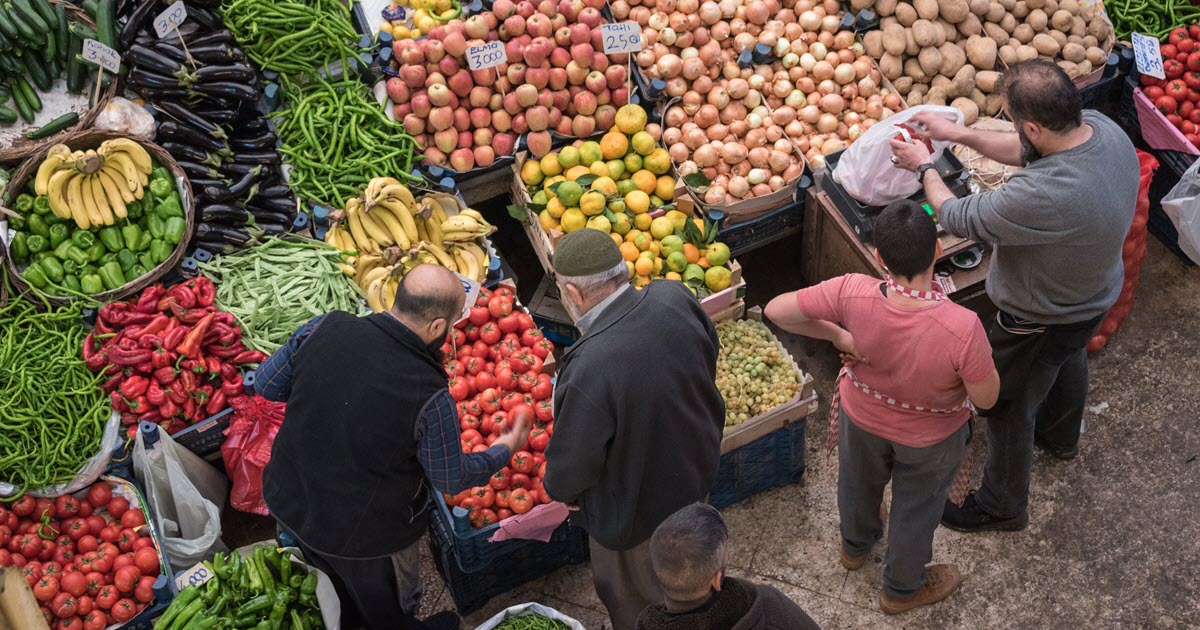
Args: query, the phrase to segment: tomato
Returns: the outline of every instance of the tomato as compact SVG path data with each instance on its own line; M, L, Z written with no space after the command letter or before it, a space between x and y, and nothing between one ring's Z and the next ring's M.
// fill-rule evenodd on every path
M464 361L473 356L473 346L469 343L459 347L455 354L455 358L460 361Z
M538 378L536 383L532 387L529 392L536 401L542 401L549 402L553 394L553 385L549 379L544 379Z
M507 296L496 294L489 300L488 307L490 315L494 318L499 319L508 315L512 312L513 306L513 300L511 296Z
M1146 97L1152 102L1156 101L1157 99L1162 97L1165 93L1162 87L1157 86L1153 87L1149 87L1144 90Z
M527 512L533 507L534 503L529 492L524 489L513 490L510 496L510 500L511 510L516 514L522 514Z
M135 552L140 549L145 548L154 548L154 544L153 540L146 536L142 535L138 539L134 541L133 548Z
M35 520L42 521L47 517L54 518L56 513L56 506L55 501L48 498L40 498L36 500L36 504L33 516Z
M1192 144L1193 147L1200 148L1200 134L1185 136L1185 138L1188 142Z
M515 383L515 377L513 371L507 362L503 362L495 369L496 385L499 389L511 390Z
M30 562L21 567L22 575L32 588L34 586L42 579L41 569L41 565L36 562Z
M1186 69L1186 66L1181 62L1176 59L1166 59L1163 63L1163 71L1166 78L1168 80L1176 79L1182 75Z
M473 342L479 340L479 328L473 324L468 323L463 330L466 336L467 342ZM470 346L463 346L469 350L470 352ZM461 354L462 348L461 347L460 352Z
M107 509L110 516L115 519L119 519L130 507L129 501L123 497L114 497L109 501Z
M515 313L510 312L510 313L498 319L498 329L504 333L516 333L518 330L520 321Z
M1181 54L1190 54L1196 50L1195 41L1188 39L1182 39L1175 45Z
M63 531L69 538L72 542L76 542L89 534L89 528L85 519L77 517L69 519L63 523Z
M41 552L37 555L38 559L44 562L51 560L57 549L57 544L48 540L41 540ZM45 573L45 568L42 569Z
M82 630L82 621L80 617L76 615L72 615L66 617L60 618L54 626L54 630Z
M1177 79L1168 82L1164 87L1164 95L1170 97L1176 101L1186 100L1188 93L1188 88L1186 83L1183 80Z
M472 356L486 361L491 349L490 345L485 343L481 340L476 340L472 345ZM470 367L468 364L468 371L470 371Z
M13 555L8 550L4 549L0 549L0 567L15 566L13 562Z
M90 596L87 595L83 595L76 598L77 606L77 614L81 615L85 615L91 612L95 607L94 602Z
M1155 106L1165 115L1175 114L1177 110L1177 103L1175 99L1169 96L1163 96L1155 101Z
M544 489L544 485L542 479L536 478L533 483L534 485L533 492L538 499L538 503L547 503L551 502Z
M128 552L132 551L132 542L138 538L136 532L129 528L121 529L120 535L117 541L118 548L123 552ZM129 514L133 512L126 512Z
M478 444L473 447L470 452L474 453L487 451L491 444Z
M535 451L543 451L547 448L550 438L550 437L543 429L536 429L531 432L528 443L530 448Z
M107 622L104 614L98 611L94 611L85 615L81 618L82 624L82 630L104 630L107 626Z
M1160 48L1160 52L1164 60L1165 59L1173 59L1178 55L1179 51L1178 47L1174 44L1163 44Z
M1188 27L1189 37L1194 40L1200 40L1200 25L1194 24Z
M517 315L519 323L518 330L520 333L530 329L536 329L535 323L530 315L524 311L518 311Z
M516 472L527 474L532 472L534 466L532 458L532 454L526 451L518 451L511 456L510 465Z
M507 432L510 426L507 412L503 411L498 411L492 415L491 419L492 421L491 434L494 438L500 436Z
M1168 114L1166 117L1168 121L1172 125L1178 128L1182 125L1182 118L1175 114Z
M536 475L539 480L544 479L546 470L546 463L547 462L543 461L538 464L536 471Z
M86 517L92 515L95 509L89 501L82 500L77 503L79 503L79 509L78 516L82 517Z
M495 376L489 371L486 369L476 376L475 383L476 388L483 390L496 388L497 384Z
M38 601L45 602L50 602L60 591L60 584L57 578L50 576L42 576L33 587L34 595Z
M108 553L102 550L96 552L92 565L93 570L101 573L106 574L113 569L113 564L116 553Z
M448 384L449 393L456 402L460 402L466 399L469 395L469 387L466 381L461 378L453 377L449 379Z
M530 348L531 352L540 359L544 360L554 351L554 344L548 339L542 338Z
M466 333L459 329L455 329L451 338L453 345L457 347L465 344L467 340Z
M500 407L500 393L494 388L489 388L481 392L479 396L479 403L483 411L490 413L496 412Z
M496 510L497 518L497 522L504 521L504 520L513 516L513 512L509 509L505 508L501 508Z
M1180 103L1178 111L1178 115L1185 120L1189 118L1196 105L1191 100L1186 100Z
M501 329L493 322L488 321L480 326L479 331L480 341L490 346L499 342L502 336Z
M459 415L460 421L460 431L475 430L479 430L481 422L478 417L467 414Z
M86 591L87 595L94 597L98 594L101 588L107 583L104 575L95 571L86 573L85 577Z
M486 527L498 521L496 514L493 510L484 508L471 511L470 518L472 524L476 529Z
M61 592L52 599L50 607L55 616L61 618L72 617L77 611L77 603L75 597L66 592Z
M65 519L73 517L77 515L79 510L79 505L77 500L71 495L61 495L55 501L55 510L57 518L61 519Z
M11 505L11 512L19 517L23 517L31 515L36 506L36 500L31 496L26 494L22 496Z
M522 402L522 399L520 394L516 392L510 391L503 396L501 406L503 410L507 412L512 410L513 407Z
M1178 44L1181 40L1188 39L1189 35L1188 29L1184 28L1175 28L1170 31L1167 41L1171 44Z
M491 476L489 484L495 491L501 491L507 489L512 472L510 468L504 467Z
M25 534L22 538L20 553L31 560L36 558L42 553L42 542L35 535Z
M136 604L128 598L118 600L113 606L111 614L116 621L121 622L126 622L133 618L137 612Z
M522 473L514 473L510 479L510 489L514 489L521 488L528 489L532 487L532 482L529 475ZM529 461L533 461L531 457Z
M473 306L470 310L468 316L469 323L474 325L477 327L481 327L488 323L491 317L488 307Z
M76 555L74 551L70 547L58 546L52 557L53 561L67 567L73 566L73 562Z
M1181 124L1180 131L1185 135L1195 135L1197 129L1196 125L1189 120L1184 120Z
M553 420L553 402L549 399L540 399L535 405L535 416L538 422L547 422Z
M476 416L480 416L484 413L477 400L467 400L469 401L464 401L463 406L465 413Z
M139 603L148 604L154 600L153 586L155 581L155 577L143 576L138 581L134 591L134 597Z
M479 507L489 508L493 506L495 502L495 490L489 485L480 486L473 489L472 496L479 499Z
M6 546L11 538L12 533L10 528L6 525L0 525L0 547ZM1 563L0 566L4 566Z
M132 558L130 564L116 569L113 583L119 592L124 593L128 593L132 592L138 580L141 576L141 572L132 563Z
M520 375L517 380L518 389L522 392L531 393L534 387L535 387L539 384L538 380L534 374L530 372L525 372Z
M120 534L120 527L117 525L108 525L100 533L100 540L106 543L112 543L116 541Z
M85 520L87 524L89 532L92 536L99 536L100 532L108 525L107 521L103 516L97 515L87 516Z
M542 332L537 328L527 328L521 334L521 341L522 345L528 348L532 348L543 336Z

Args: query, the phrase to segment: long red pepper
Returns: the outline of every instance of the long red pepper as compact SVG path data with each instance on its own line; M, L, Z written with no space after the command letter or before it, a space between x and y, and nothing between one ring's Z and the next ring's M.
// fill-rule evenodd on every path
M174 350L185 356L194 359L200 357L200 344L208 328L213 320L213 314L209 313L199 320L179 345L174 348Z

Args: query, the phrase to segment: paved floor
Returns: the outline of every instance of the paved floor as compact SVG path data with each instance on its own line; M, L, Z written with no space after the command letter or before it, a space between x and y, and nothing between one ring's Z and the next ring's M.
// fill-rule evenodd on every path
M1135 309L1107 349L1091 358L1092 388L1081 456L1067 464L1039 454L1035 465L1029 529L1022 533L965 535L939 528L935 540L934 561L958 563L966 579L960 591L941 605L892 618L878 612L877 595L881 586L883 541L865 570L850 574L837 563L836 470L817 447L825 437L824 419L836 358L829 345L784 338L799 363L815 375L823 406L808 426L809 458L805 482L762 494L724 510L732 538L731 574L774 585L795 600L826 628L1200 628L1200 430L1200 270L1185 267L1152 238ZM611 627L593 590L587 565L559 571L491 601L485 609L467 618L468 629L515 602L537 601L565 612L593 630ZM773 286L779 266L795 263L777 252L746 266L752 301L761 302L777 291L796 287ZM426 557L427 609L451 609L452 600Z

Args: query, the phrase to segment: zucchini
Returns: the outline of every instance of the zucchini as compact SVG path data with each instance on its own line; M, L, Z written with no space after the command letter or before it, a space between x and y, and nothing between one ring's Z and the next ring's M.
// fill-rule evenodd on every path
M49 26L38 12L32 6L29 0L11 0L11 4L17 10L17 17L23 17L28 25L38 33L45 33L49 30Z
M84 0L80 5L87 14L95 21L98 13L98 0Z
M84 88L87 76L87 69L84 64L79 55L71 54L67 59L66 82L67 88L70 93L77 94L81 94ZM77 45L81 47L81 42L73 33L70 38L73 50Z
M1 31L0 34L0 50L8 51L12 49L13 43L6 38Z
M6 8L0 4L0 34L2 34L8 39L16 43L20 38L20 34Z
M13 99L21 118L27 123L33 123L35 112L31 106L25 98L25 93L19 84L24 83L24 79L20 77L11 77L12 85Z
M78 37L81 41L87 39L99 39L95 30L79 22L69 22L68 29L72 35Z
M0 104L5 104L11 99L12 93L6 81L5 83L0 84Z
M38 11L41 16L46 22L49 28L53 28L57 20L55 8L49 0L29 0L34 9Z
M0 69L11 75L19 76L24 74L24 66L18 58L9 52L0 53Z
M53 7L57 24L57 29L56 40L58 48L58 56L61 63L66 63L68 57L70 53L70 35L64 7L62 3L56 3Z
M79 115L75 112L69 112L47 123L40 128L28 131L25 135L30 139L38 139L45 138L65 130L79 122Z
M57 28L51 28L46 31L46 43L42 48L42 60L48 62L52 59L56 58L57 54L56 35Z
M0 124L10 125L16 122L18 118L18 113L5 106L0 106Z
M20 88L23 94L25 100L35 112L40 112L43 107L42 101L30 83L21 78L16 82L16 86Z
M48 69L44 66L37 53L33 51L27 51L22 57L22 59L31 79L37 86L40 91L45 92L49 91L53 85L53 80L48 73Z
M115 6L115 0L98 0L97 14L95 19L96 23L96 32L102 43L116 50L119 46L118 41L119 36L116 27Z
M52 83L58 79L62 74L63 68L56 57L51 57L46 63L46 67L48 74L51 78Z
M8 16L16 26L21 38L31 46L35 47L39 47L44 44L45 40L42 31L34 30L25 18L11 2L6 2L3 7L8 11Z

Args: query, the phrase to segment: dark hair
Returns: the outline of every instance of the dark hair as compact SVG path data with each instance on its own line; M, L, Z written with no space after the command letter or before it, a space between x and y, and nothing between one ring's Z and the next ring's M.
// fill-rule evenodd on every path
M891 274L896 277L911 278L926 271L933 263L936 250L937 230L933 220L925 210L912 200L904 199L888 204L874 221L874 240L880 255Z
M404 316L423 322L431 322L439 318L447 320L448 326L458 320L461 310L460 300L464 294L457 290L457 284L446 288L438 287L431 290L426 288L418 292L410 290L408 284L410 276L405 276L399 283L391 311L397 315Z
M1049 61L1041 59L1032 59L1015 64L1003 73L1000 88L1005 97L1008 115L1016 122L1034 122L1053 132L1062 132L1079 127L1082 123L1082 102L1079 92L1070 78L1060 67Z
M728 537L728 530L720 513L710 505L702 503L694 503L679 510L660 524L652 536L650 543L651 560L655 574L668 596L677 600L685 601L703 597L708 591L708 586L712 579L725 565L725 543Z

